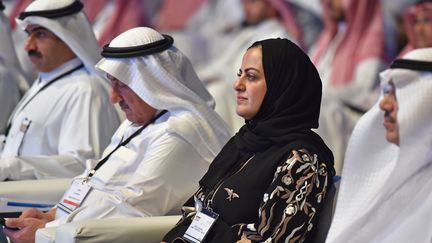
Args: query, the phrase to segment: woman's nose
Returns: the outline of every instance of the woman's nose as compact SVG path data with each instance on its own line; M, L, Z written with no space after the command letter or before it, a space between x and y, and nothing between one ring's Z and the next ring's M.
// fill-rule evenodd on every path
M244 89L244 84L241 77L240 77L234 82L233 87L235 91L243 91Z

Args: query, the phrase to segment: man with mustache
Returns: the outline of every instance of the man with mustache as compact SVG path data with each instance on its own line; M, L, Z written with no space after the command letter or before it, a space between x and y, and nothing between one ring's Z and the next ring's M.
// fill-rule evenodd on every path
M392 63L391 68L380 74L381 80L382 94L380 99L359 121L354 130L349 143L342 173L342 178L333 220L326 243L343 243L347 242L358 243L369 242L392 243L403 243L407 242L430 243L432 239L432 156L431 152L432 144L432 126L430 122L432 117L432 47L414 49Z
M108 91L109 87L107 83L94 68L94 64L100 57L98 44L86 17L82 11L83 6L79 1L67 0L60 1L40 1L32 2L19 17L18 24L24 29L28 36L24 47L28 54L34 68L40 72L35 82L16 107L9 120L0 158L0 181L5 180L38 179L60 177L73 177L83 172L85 168L85 160L92 158L98 158L105 147L109 144L110 138L119 124L118 114L109 101Z
M18 231L4 230L13 242L33 242L36 229L85 219L156 216L180 213L180 207L196 189L198 180L204 173L211 162L230 136L227 126L214 110L214 101L197 76L190 62L173 44L173 39L169 36L161 34L147 27L137 27L121 34L104 47L102 54L104 58L95 66L105 72L112 85L111 98L112 103L119 103L127 118L120 126L114 135L110 144L99 161L88 161L86 170L82 175L75 178L69 189L57 205L47 213L34 209L27 210L17 219L8 219L6 223L8 227L20 228Z

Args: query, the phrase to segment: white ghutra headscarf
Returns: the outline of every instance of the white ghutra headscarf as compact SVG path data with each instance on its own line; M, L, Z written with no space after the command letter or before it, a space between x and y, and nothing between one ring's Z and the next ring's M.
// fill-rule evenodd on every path
M149 54L137 55L129 57L105 57L95 67L109 74L129 86L141 99L154 108L160 110L168 110L172 116L179 117L183 114L191 113L195 115L188 127L183 123L173 123L175 131L196 147L203 157L211 161L228 139L230 135L223 120L213 111L214 101L197 76L189 60L175 47L170 44L164 50ZM107 48L119 49L143 47L144 53L146 48L157 42L169 41L170 37L164 36L151 28L143 27L138 27L129 30L116 37L111 43L104 48L104 53ZM193 128L200 137L188 133ZM208 141L203 143L200 141Z
M400 146L388 142L385 137L386 131L383 125L384 112L379 109L379 101L358 122L353 132L347 149L335 214L326 242L330 243L363 242L431 242L432 236L432 110L432 71L417 71L399 68L392 68L380 73L382 86L392 80L396 88L396 97L398 104L397 120L399 127ZM432 48L415 49L407 54L402 59L432 62Z

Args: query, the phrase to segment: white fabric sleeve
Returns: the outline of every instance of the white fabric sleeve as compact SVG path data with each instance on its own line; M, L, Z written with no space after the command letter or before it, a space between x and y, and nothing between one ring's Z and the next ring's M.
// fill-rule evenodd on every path
M8 166L0 162L0 167L10 167L9 169L3 168L3 170L8 170L9 174L8 178L13 180L26 179L42 179L68 177L73 177L83 172L85 168L85 160L92 158L99 158L103 148L107 146L114 131L118 123L118 118L113 108L109 109L94 93L88 92L71 97L64 112L63 121L59 124L54 124L61 126L59 135L54 130L51 134L48 130L46 140L47 146L57 146L57 150L58 154L54 155L20 156L9 160ZM58 140L58 144L52 145L48 143Z
M1 104L0 109L0 133L4 133L6 129L8 120L14 108L17 104L20 98L20 91L19 91L16 78L9 72L5 69L6 67L2 65L0 60L0 100Z
M106 186L101 190L93 189L91 193L99 193L98 198L91 203L88 202L76 211L69 215L67 221L73 221L91 218L107 218L131 216L139 217L142 216L153 216L180 213L180 207L193 193L198 188L198 181L208 168L209 162L204 160L198 153L191 144L174 134L169 134L165 133L145 148L141 149L146 150L145 155L139 162L137 169L126 174L116 175L115 180L116 184L114 188Z

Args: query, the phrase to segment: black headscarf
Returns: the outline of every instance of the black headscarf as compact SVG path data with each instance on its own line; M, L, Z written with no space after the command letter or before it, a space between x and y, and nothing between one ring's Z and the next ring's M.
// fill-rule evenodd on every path
M296 45L289 40L277 38L279 39L269 39L255 42L250 48L261 46L263 67L267 86L267 91L258 112L252 120L247 120L245 125L238 132L225 146L210 166L209 170L200 182L201 186L211 188L229 171L239 166L253 154L260 153L260 160L282 161L287 159L287 154L293 149L306 148L317 154L322 160L326 162L334 175L332 153L319 136L310 129L318 127L322 90L322 86L319 74L307 55Z

